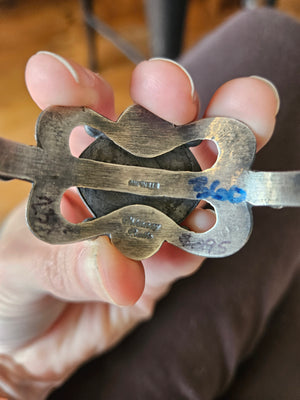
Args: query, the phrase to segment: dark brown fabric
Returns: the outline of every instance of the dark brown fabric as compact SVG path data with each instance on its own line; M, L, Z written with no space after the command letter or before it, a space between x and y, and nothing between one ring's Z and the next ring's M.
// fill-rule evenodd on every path
M254 208L254 231L247 245L236 255L223 259L208 259L199 271L193 276L176 283L167 297L160 302L152 320L142 325L113 350L84 366L60 389L50 396L50 400L69 399L120 399L124 400L189 399L213 400L224 393L222 400L248 399L263 400L299 399L300 345L300 320L299 315L300 293L299 265L300 209L286 209ZM300 25L290 18L270 9L241 12L206 38L181 60L191 73L202 100L205 105L213 93L223 82L239 76L258 75L264 76L275 83L281 96L281 110L279 114L274 139L258 154L254 169L269 170L291 170L300 168L299 150L300 146L300 74Z

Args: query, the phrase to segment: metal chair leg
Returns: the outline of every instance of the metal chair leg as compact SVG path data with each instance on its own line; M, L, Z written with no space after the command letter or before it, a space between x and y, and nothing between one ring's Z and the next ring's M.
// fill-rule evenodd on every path
M188 0L145 0L146 15L148 21L152 51L154 57L165 57L173 59L179 56L181 50L186 12Z

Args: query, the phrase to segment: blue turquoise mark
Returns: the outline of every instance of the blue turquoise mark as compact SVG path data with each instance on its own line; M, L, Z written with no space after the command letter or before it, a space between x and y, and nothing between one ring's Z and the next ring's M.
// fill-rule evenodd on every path
M197 199L205 199L212 198L221 201L228 201L235 204L240 203L246 200L247 192L235 185L231 186L229 190L227 190L224 188L217 188L220 184L220 180L214 180L210 186L211 187L206 186L208 183L208 179L205 175L200 177L193 178L188 181L188 183L194 185L193 189L197 194Z

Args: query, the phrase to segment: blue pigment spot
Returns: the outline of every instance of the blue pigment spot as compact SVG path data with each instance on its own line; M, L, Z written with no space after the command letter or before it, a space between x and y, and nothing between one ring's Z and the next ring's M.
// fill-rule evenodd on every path
M222 188L217 188L220 184L220 180L214 180L208 188L208 179L205 175L200 177L189 179L189 184L193 184L193 189L197 194L197 199L205 199L212 198L221 201L228 201L233 204L240 203L246 200L247 192L235 185L231 186L229 190Z

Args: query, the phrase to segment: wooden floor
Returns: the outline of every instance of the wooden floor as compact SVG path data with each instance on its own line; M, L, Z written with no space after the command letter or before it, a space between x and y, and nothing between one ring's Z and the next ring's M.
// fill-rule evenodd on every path
M0 0L0 136L9 138L25 143L34 144L34 128L36 119L40 111L28 95L24 81L24 71L26 62L31 55L40 50L46 50L58 53L87 66L87 52L85 32L79 2L74 0ZM97 13L103 20L133 43L145 54L145 58L151 56L148 47L148 34L143 11L143 0L102 0L96 1ZM239 1L227 0L190 0L184 45L185 49L190 47L208 32L214 28L239 9ZM108 80L115 90L116 108L119 113L131 103L128 91L130 76L134 65L115 49L113 45L102 38L97 37L97 49L100 65L100 72L104 78ZM0 222L13 207L29 194L30 184L18 181L0 182ZM277 8L299 18L300 14L300 0L282 0L277 2Z

